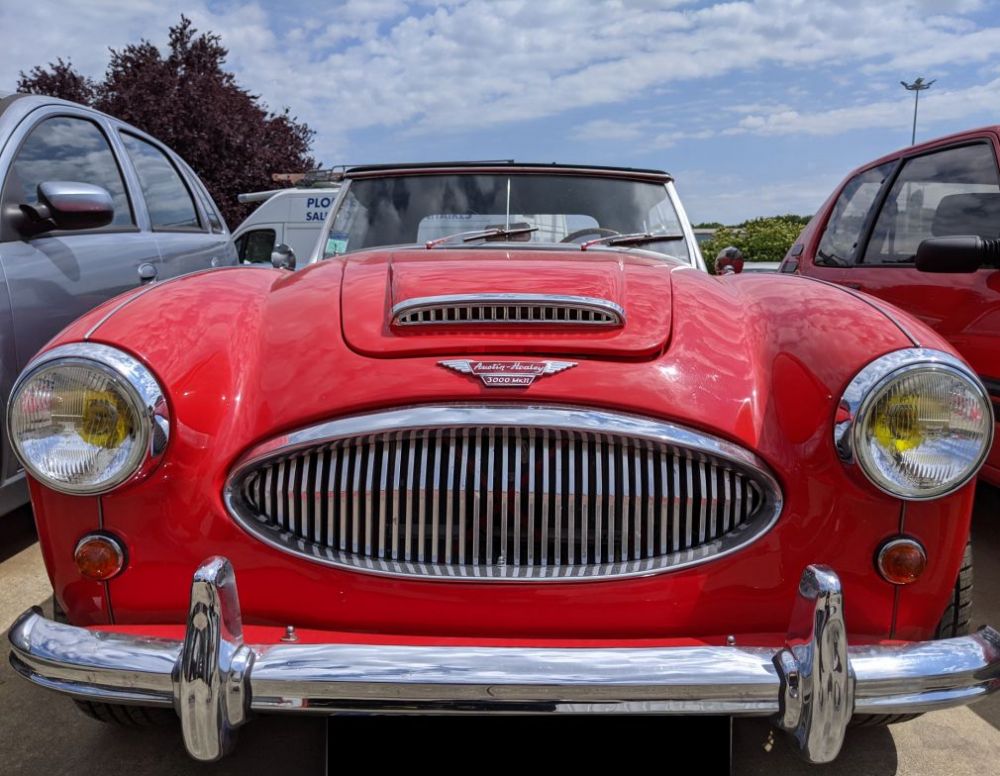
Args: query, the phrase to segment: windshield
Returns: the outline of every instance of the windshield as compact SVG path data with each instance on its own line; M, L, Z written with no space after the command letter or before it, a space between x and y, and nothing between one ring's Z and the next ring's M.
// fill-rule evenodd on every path
M689 254L685 241L676 239L683 230L664 184L638 181L569 175L511 174L452 174L399 176L351 180L327 235L324 257L381 246L426 243L455 235L496 229L497 234L477 237L472 243L462 239L437 243L443 247L466 246L493 240L522 243L571 246L611 235L645 233L664 236L664 240L643 241L641 248L688 260Z

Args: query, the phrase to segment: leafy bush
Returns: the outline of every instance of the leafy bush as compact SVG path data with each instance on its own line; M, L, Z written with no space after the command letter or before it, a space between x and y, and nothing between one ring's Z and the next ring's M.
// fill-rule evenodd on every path
M781 261L810 218L809 216L784 215L780 216L751 219L735 227L724 227L717 229L712 238L701 245L701 249L710 271L714 271L715 258L725 247L734 246L740 250L747 261Z

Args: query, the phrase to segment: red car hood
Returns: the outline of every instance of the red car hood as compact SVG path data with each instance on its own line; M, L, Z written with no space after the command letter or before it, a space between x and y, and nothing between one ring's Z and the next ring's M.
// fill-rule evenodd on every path
M581 354L612 357L653 358L664 351L670 335L671 309L671 270L676 263L613 251L474 249L407 250L361 254L346 261L342 292L342 323L346 343L359 354L380 357L475 353L516 353ZM446 324L402 327L392 325L392 308L406 301L430 297L499 293L590 297L614 303L624 310L625 325L609 328L573 323L513 325Z

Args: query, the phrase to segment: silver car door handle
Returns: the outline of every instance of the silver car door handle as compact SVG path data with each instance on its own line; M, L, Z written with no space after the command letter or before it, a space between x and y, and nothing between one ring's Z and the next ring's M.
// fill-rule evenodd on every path
M155 280L157 276L157 268L152 264L147 262L147 263L140 264L137 271L141 282L144 283Z

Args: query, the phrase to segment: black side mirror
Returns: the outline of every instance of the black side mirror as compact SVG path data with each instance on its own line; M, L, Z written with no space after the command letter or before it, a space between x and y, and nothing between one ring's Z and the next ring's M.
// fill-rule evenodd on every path
M935 273L969 273L974 272L987 261L1000 259L1000 239L984 239L976 235L962 235L925 239L918 247L915 260L917 269L924 272Z
M283 243L276 246L271 253L271 260L272 266L278 269L283 269L294 270L296 266L296 258L293 250L286 244Z
M21 231L31 235L53 230L78 230L104 227L114 220L114 207L112 198L108 191L101 187L85 183L61 181L48 181L39 184L37 191L38 203L33 205L23 204L19 206L22 216Z

